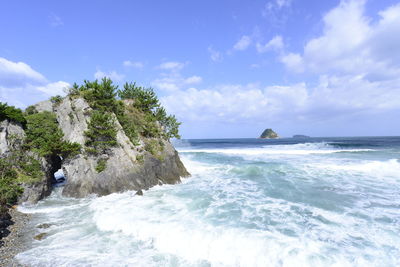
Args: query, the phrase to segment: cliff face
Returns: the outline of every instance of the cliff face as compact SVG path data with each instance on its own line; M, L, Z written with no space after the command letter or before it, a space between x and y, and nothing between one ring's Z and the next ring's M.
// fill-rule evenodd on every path
M11 151L12 141L13 137L22 138L25 136L24 131L20 125L16 123L12 122L7 121L9 120L5 120L1 122L0 123L0 155L3 155Z
M272 139L279 138L278 134L271 129L265 129L259 138L266 139Z
M44 175L37 180L26 183L21 183L21 185L24 190L18 201L20 203L24 202L35 203L39 200L50 194L51 190L51 180L48 178L52 176L50 165L45 158L40 157L34 153L30 153L30 156L34 157L40 162ZM25 136L25 133L23 129L20 124L12 122L5 120L0 123L0 157L6 157L10 155L14 149L18 149L18 147L21 143Z
M159 184L172 184L179 183L181 177L190 176L180 160L177 152L169 142L163 139L154 139L153 141L158 142L163 149L155 156L145 150L145 139L140 139L138 144L133 144L123 130L117 119L114 119L117 132L116 139L117 145L111 148L109 153L95 156L85 153L81 153L74 157L65 160L62 164L62 168L67 179L67 182L63 189L63 195L74 197L84 197L90 194L105 195L116 192L146 189ZM85 147L85 132L88 128L91 109L87 102L82 98L71 99L66 97L59 104L54 105L49 101L45 101L35 105L37 111L50 111L56 114L58 123L64 135L65 141L75 142ZM96 170L99 160L106 160L107 162L105 169L99 172Z

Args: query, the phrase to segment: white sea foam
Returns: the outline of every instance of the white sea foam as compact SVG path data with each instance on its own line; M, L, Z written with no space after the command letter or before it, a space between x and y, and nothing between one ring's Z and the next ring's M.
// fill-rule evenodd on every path
M296 157L299 153L292 157L279 159L271 164L267 162L249 161L238 163L225 156L205 155L184 153L180 156L192 177L184 180L182 184L158 186L144 192L144 197L135 196L134 192L127 192L83 199L71 199L55 194L36 205L20 207L21 211L31 213L39 221L54 224L51 228L44 230L50 235L42 241L34 241L32 248L16 256L21 262L33 266L313 266L400 266L400 234L398 226L400 221L400 164L397 159L387 160L359 159L345 153L339 157ZM295 145L267 146L257 149L233 149L239 151L261 151L247 156L264 156L265 151L326 151L330 152L339 150L325 143ZM220 150L226 153L231 155L232 149ZM347 149L339 151L360 151Z
M189 148L183 148L179 149L179 152L185 153L195 153L199 152L206 153L215 153L235 155L297 155L320 154L326 154L342 152L359 152L374 151L371 149L339 149L332 146L326 143L322 142L323 143L305 143L301 144L281 145L267 145L260 148L239 148L235 149L231 148L221 149L209 149L201 148L197 149Z

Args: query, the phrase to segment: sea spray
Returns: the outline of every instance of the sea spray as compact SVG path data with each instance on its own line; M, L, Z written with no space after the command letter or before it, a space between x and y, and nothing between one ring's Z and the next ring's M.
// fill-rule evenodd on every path
M33 241L32 248L18 255L17 260L32 266L308 266L398 266L400 262L400 164L398 158L400 154L400 139L390 139L390 145L385 145L385 139L316 139L307 139L307 143L290 144L291 140L225 140L221 141L199 140L188 141L179 149L184 164L192 174L192 178L184 180L182 184L158 186L144 192L144 197L136 196L134 192L127 192L100 197L77 199L62 197L57 191L50 197L33 206L19 207L22 212L34 213L34 220L51 224L49 230L38 229L37 232L48 232L49 236L41 241Z

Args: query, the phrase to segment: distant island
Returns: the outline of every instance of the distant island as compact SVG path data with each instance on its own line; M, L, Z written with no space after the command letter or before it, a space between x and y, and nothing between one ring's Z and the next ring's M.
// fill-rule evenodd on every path
M269 128L267 129L265 129L259 138L264 139L274 139L279 138L278 134L271 129Z
M293 138L310 138L310 136L304 135L293 135Z

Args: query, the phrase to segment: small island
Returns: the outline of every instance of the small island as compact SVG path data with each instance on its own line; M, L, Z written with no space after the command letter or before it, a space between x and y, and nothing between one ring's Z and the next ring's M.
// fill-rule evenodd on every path
M279 138L278 134L271 129L269 128L267 129L265 129L259 138L264 139L274 139Z

